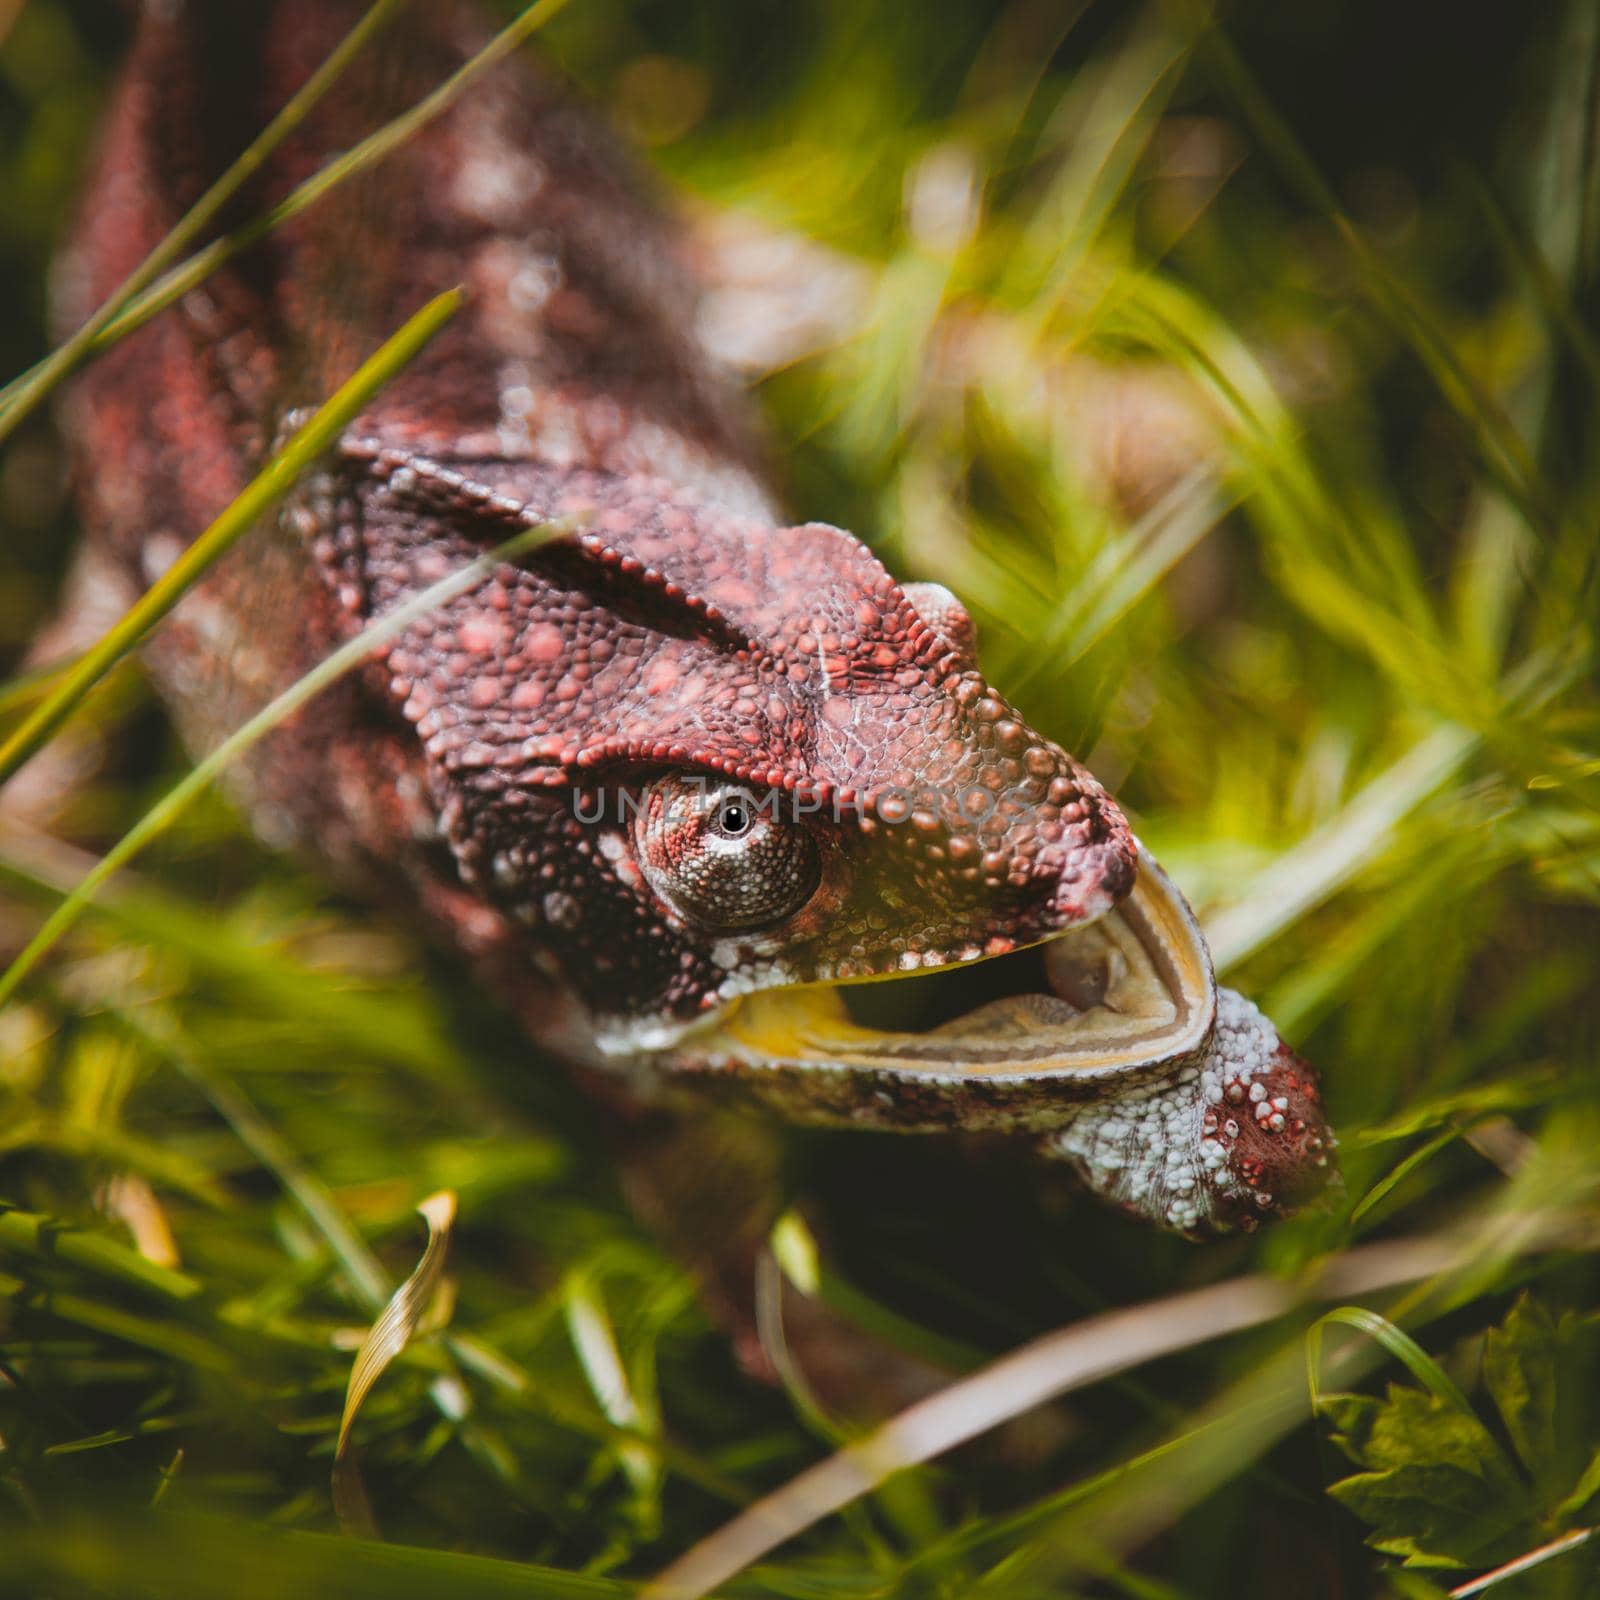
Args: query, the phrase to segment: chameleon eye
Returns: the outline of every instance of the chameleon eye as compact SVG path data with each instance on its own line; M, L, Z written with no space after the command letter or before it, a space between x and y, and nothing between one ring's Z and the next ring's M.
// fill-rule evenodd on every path
M639 859L653 890L682 916L713 929L749 929L775 923L791 915L809 900L821 879L817 843L806 825L781 815L781 793L758 794L742 786L675 776L660 779L644 792L633 828Z
M754 825L754 813L744 793L741 791L724 797L716 814L715 827L722 837L731 839L744 837Z

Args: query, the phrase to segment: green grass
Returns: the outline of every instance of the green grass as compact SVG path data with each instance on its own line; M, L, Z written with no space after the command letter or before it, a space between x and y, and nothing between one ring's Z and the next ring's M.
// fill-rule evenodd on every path
M854 527L903 575L945 580L972 606L990 675L1109 782L1207 922L1221 964L1323 1071L1348 1185L1334 1210L1203 1250L1151 1235L1001 1156L859 1136L794 1135L781 1270L893 1340L968 1374L1054 1329L1066 1330L973 1399L973 1428L1059 1394L1033 1424L936 1458L904 1430L820 1465L861 1433L808 1395L743 1379L683 1270L626 1208L592 1111L441 956L253 842L219 799L160 809L187 769L130 666L119 667L67 725L134 749L75 796L57 841L0 824L0 952L9 963L120 836L153 836L0 1011L0 1594L626 1594L810 1469L842 1490L825 1516L780 1499L797 1537L726 1562L730 1596L1439 1595L1530 1551L1548 1556L1488 1591L1528 1599L1592 1594L1600 1491L1595 1245L1600 1242L1600 593L1594 7L1510 27L1451 62L1416 51L1420 23L1353 12L1286 31L1248 5L1217 24L1198 8L941 7L936 27L899 5L675 8L576 0L548 28L547 49L645 139L670 181L715 215L732 208L825 247L852 287L828 342L792 348L761 383L783 484L798 511ZM112 36L89 0L29 0L0 40L1 377L41 370L45 266L104 85ZM66 360L19 389L0 455L0 649L20 654L76 536L42 395ZM417 1202L454 1191L449 1325L422 1325L364 1398L352 1434L377 1537L338 1536L332 1462L356 1345L424 1249ZM0 738L15 737L61 685L0 682ZM1170 1298L1105 1354L1097 1317ZM1419 70L1380 93L1385 52Z

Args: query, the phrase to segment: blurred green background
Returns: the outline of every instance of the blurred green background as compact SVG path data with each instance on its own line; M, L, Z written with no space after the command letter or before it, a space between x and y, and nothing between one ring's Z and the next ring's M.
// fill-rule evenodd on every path
M1466 1219L1485 1230L1482 1261L1388 1307L1421 1349L1367 1345L1360 1400L1309 1411L1303 1320L1198 1348L1066 1400L1024 1440L907 1473L737 1581L737 1594L1279 1596L1430 1594L1600 1520L1593 1255L1502 1249L1507 1216L1594 1218L1600 1186L1600 698L1597 694L1597 8L1366 4L766 3L573 0L538 46L640 144L689 215L714 343L759 385L779 480L798 513L854 528L901 574L948 582L972 607L990 676L1110 785L1207 921L1221 967L1322 1070L1348 1180L1335 1211L1203 1250L1149 1234L1004 1157L925 1142L795 1135L787 1180L829 1241L826 1292L847 1314L957 1369L1089 1312ZM437 954L253 843L219 799L191 817L0 1015L0 1201L83 1226L124 1253L67 1252L0 1232L0 1593L619 1593L846 1437L852 1424L741 1376L684 1274L628 1213L593 1116ZM113 3L0 0L0 377L46 353L48 272L125 27ZM334 1528L328 1480L368 1244L397 1282L421 1250L415 1202L442 1185L460 1194L453 1329L475 1341L467 1422L438 1407L439 1346L408 1351L361 1413L362 1464L378 1525L398 1542L461 1554L454 1565L275 1537ZM17 660L48 611L76 532L56 433L35 419L0 449L0 663ZM129 669L82 716L109 750L58 822L75 850L103 849L172 780L184 757ZM18 829L0 833L0 949L10 956L81 861ZM1495 1586L1505 1596L1586 1596L1600 1590L1593 1544ZM130 1246L173 1259L177 1275L142 1282Z

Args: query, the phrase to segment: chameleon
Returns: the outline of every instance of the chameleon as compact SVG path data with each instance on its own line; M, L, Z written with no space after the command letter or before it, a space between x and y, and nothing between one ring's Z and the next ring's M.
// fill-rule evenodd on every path
M86 536L75 591L129 597L154 580L252 477L290 421L436 292L461 284L467 307L363 413L256 539L221 563L147 642L147 669L188 741L202 748L359 629L520 528L560 521L566 534L438 609L272 734L235 772L235 795L265 840L309 852L334 880L401 914L455 950L537 1041L616 1103L758 1108L798 1124L1003 1137L1031 1158L1070 1164L1095 1194L1159 1226L1200 1238L1292 1212L1326 1183L1334 1151L1316 1076L1248 999L1219 985L1196 918L1103 787L1063 747L1035 731L982 674L971 616L940 584L898 581L853 533L784 515L746 394L709 356L697 329L697 290L669 210L593 112L523 59L498 67L376 169L287 223L92 364L65 403ZM146 4L57 277L63 329L103 301L342 37L358 13L330 0L210 7ZM275 150L239 202L239 217L263 209L468 58L487 36L466 5L418 5Z

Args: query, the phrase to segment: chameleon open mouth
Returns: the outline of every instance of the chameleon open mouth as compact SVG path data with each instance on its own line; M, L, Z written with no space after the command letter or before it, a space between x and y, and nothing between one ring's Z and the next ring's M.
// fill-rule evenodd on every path
M919 1132L1028 1134L1042 1155L1071 1162L1093 1190L1129 1210L1190 1236L1245 1226L1295 1209L1328 1184L1332 1144L1314 1075L1248 1000L1216 985L1209 952L1188 904L1142 849L1135 884L1123 901L1098 919L1015 952L920 974L773 989L746 996L718 1025L665 1063L674 1074L814 1124Z
M1216 1003L1210 956L1187 905L1149 855L1141 852L1135 887L1117 906L1095 921L1014 952L914 974L776 989L749 995L723 1023L724 1035L752 1058L905 1073L976 1074L992 1077L1114 1073L1154 1066L1196 1049L1212 1028Z

